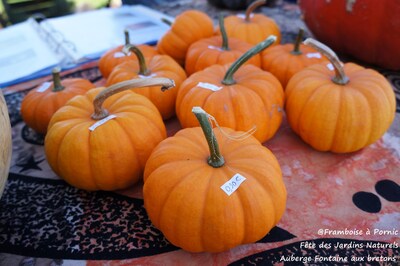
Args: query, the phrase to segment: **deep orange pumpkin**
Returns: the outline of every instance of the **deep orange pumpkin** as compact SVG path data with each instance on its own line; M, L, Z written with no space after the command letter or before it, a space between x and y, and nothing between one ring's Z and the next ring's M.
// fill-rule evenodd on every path
M25 123L36 132L40 134L46 134L48 125L52 115L68 101L75 96L83 94L96 86L88 80L81 78L66 78L61 81L60 74L60 70L56 67L53 71L53 77L52 82L45 82L29 92L24 98L21 103L21 114Z
M400 1L396 0L386 0L382 1L368 0L339 0L331 1L309 0L302 0L298 2L302 12L305 23L317 39L326 44L339 54L352 56L352 57L367 63L394 70L400 70L400 54L399 50L400 44Z
M262 69L268 71L278 78L284 88L286 87L287 83L293 75L308 66L328 60L326 57L313 48L302 44L303 29L300 29L296 40L294 44L289 43L276 45L262 52L261 55Z
M150 87L135 88L133 91L150 99L160 112L164 120L173 117L175 114L175 105L177 92L181 84L187 77L183 68L173 59L167 55L156 55L151 58L146 60L139 47L131 45L127 45L124 49L125 52L131 52L137 57L136 61L127 61L115 67L113 71L111 72L106 84L108 86L127 80L135 78L140 78L145 79L151 77L163 77L173 79L175 82L175 87L167 91L163 92L154 88Z
M171 243L185 250L192 252L221 252L242 244L255 242L265 236L278 222L285 211L287 194L279 164L274 155L251 136L240 141L235 141L223 134L218 129L214 132L205 114L194 107L194 112L198 116L202 128L198 127L184 129L163 141L154 149L145 167L143 194L145 208L151 221L164 235ZM242 177L246 178L232 194L228 195L225 191L229 192ZM238 132L228 128L221 128L225 133L234 137ZM225 183L235 177L231 183Z
M307 39L305 43L311 45L329 58L332 64L321 64L313 65L295 74L289 82L286 88L286 112L288 121L293 130L307 143L317 150L322 151L330 151L340 153L354 152L376 141L387 131L395 116L396 103L394 92L389 82L381 74L374 70L365 68L353 63L342 64L333 51L324 45L312 39Z
M194 127L198 124L191 112L192 106L200 106L209 113L212 113L221 125L227 127L240 131L247 131L257 127L254 135L259 141L263 142L271 138L275 133L281 124L283 115L282 109L284 104L284 92L279 80L270 73L252 65L247 65L241 66L248 58L264 49L273 43L276 38L270 37L263 42L251 49L238 59L231 65L214 65L195 73L185 80L178 91L176 106L176 114L182 127Z
M180 65L184 66L187 50L191 44L201 39L213 36L214 34L214 27L212 19L204 12L196 10L186 10L176 17L170 28L160 39L157 44L157 49L159 53L168 55L175 59Z
M165 78L141 79L127 81L116 84L108 88L97 88L90 90L87 94L75 97L55 113L50 122L48 132L45 139L45 152L48 163L56 174L75 187L88 190L114 190L127 188L139 181L142 177L144 166L151 152L157 144L166 138L166 129L160 114L157 109L146 97L128 90L132 88L144 86L164 86L169 87L173 86L173 81Z
M219 22L221 34L221 36L215 36L202 39L192 44L189 48L186 55L185 68L188 75L189 75L215 64L224 65L230 63L232 63L247 51L252 48L252 45L242 40L235 38L228 38L225 31L223 20L223 16L220 16ZM261 68L261 62L260 55L257 54L248 60L245 64L252 64Z
M228 36L240 39L254 45L262 41L269 36L273 35L277 37L275 44L280 44L281 35L279 27L275 21L267 16L263 14L256 14L252 12L260 6L265 4L267 2L264 0L254 1L246 10L245 16L239 15L230 15L225 18L225 25L226 31ZM216 32L219 34L219 31Z
M100 58L98 62L98 67L100 72L104 78L108 78L109 75L114 68L116 66L126 61L137 61L136 55L132 54L127 54L122 51L125 46L130 44L129 35L128 31L125 31L125 45L121 45L111 49L104 53ZM146 58L150 58L158 54L158 53L155 47L144 44L141 44L136 46L141 50L143 54Z

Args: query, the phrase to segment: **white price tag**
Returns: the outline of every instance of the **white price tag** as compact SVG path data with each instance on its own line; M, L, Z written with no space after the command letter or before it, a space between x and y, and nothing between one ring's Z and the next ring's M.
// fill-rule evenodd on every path
M327 68L332 71L334 70L334 66L330 63L328 65L327 63Z
M41 93L44 92L48 89L49 89L52 83L53 82L44 82L36 91Z
M217 86L213 84L210 83L200 82L197 85L197 86L202 88L211 90L213 91L217 91L222 89L224 87Z
M93 131L98 127L102 125L112 119L116 117L116 115L110 115L96 122L91 126L89 128L90 131Z
M320 53L318 52L314 52L316 53L307 53L306 56L308 58L321 58L322 57Z
M231 179L221 186L221 189L229 196L235 191L238 189L242 182L243 182L247 179L246 178L238 173L231 178Z

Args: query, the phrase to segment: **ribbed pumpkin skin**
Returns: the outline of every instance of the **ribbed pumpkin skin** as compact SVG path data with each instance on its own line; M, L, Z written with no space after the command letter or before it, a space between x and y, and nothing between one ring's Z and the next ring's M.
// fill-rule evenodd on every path
M114 67L126 61L132 61L136 62L138 61L136 56L133 52L129 55L124 56L122 50L125 45L121 45L112 49L111 49L102 55L98 63L99 70L104 78L108 78ZM158 54L156 48L152 46L142 44L137 46L143 54L145 58L150 58Z
M198 41L192 44L189 48L186 56L185 69L187 74L190 75L194 73L204 69L210 66L215 64L224 65L230 63L232 63L247 51L253 47L253 46L241 40L234 38L229 38L229 50L225 50L221 49L222 45L222 38L219 36L213 36L215 37L206 38ZM261 62L260 55L258 54L248 60L245 64L252 64L256 66L261 67Z
M335 72L329 70L324 63L311 66L297 73L289 82L286 88L286 112L288 121L293 130L307 143L317 150L322 151L330 151L338 153L344 153L356 151L378 140L388 129L394 118L396 105L394 92L391 86L383 76L371 69L367 69L352 63L344 64L344 70L350 81L347 85L338 85L330 81Z
M167 54L176 60L180 65L184 66L187 50L191 44L201 39L210 37L214 35L214 27L212 19L206 14L200 11L194 10L188 10L183 12L175 18L170 30L165 33L157 43L157 49L160 54Z
M187 78L186 73L182 67L173 59L167 55L157 55L146 61L147 67L150 72L149 76L156 77L162 77L169 78L175 81L175 87L164 92L153 87L135 88L134 92L142 95L150 99L160 112L163 118L166 119L173 117L175 114L175 104L177 92L182 82ZM115 67L107 80L107 86L123 81L140 77L139 72L139 66L137 62L133 61L127 61Z
M230 140L218 130L214 130L222 155L225 159L225 165L219 168L214 168L208 165L207 160L209 153L208 147L201 129L198 127L181 130L174 136L163 141L155 148L146 165L144 176L144 205L151 221L164 235L173 244L191 252L220 252L242 244L254 242L264 237L279 220L284 212L286 205L286 191L280 167L274 155L254 138L250 137L242 141ZM246 179L232 195L228 196L220 187L237 173L243 175ZM223 127L224 133L233 134L233 130Z
M51 91L54 87L54 83L52 82L49 88L43 92L39 92L40 86L32 90L26 95L21 103L21 114L25 123L36 132L42 134L46 134L48 125L52 115L70 99L77 95L85 94L89 90L95 87L95 85L86 79L76 78L69 78L61 81L61 85L65 87L62 91Z
M49 124L49 130L45 140L45 152L47 160L53 171L71 185L81 189L90 190L113 190L126 188L134 184L141 179L145 164L153 148L166 137L166 130L161 117L155 106L144 96L128 91L122 92L110 97L105 101L103 106L112 114L117 116L92 131L88 130L96 121L91 118L93 111L93 98L104 88L96 88L81 96L75 97L55 113Z
M271 73L278 78L284 89L292 76L301 70L311 65L320 63L324 61L329 62L327 58L319 53L314 49L308 46L301 44L300 47L301 54L294 54L292 53L294 46L293 44L281 44L269 48L262 52L261 57L261 64L263 69ZM319 58L311 55L318 53L321 57Z
M271 35L276 35L277 39L274 45L279 44L281 39L281 35L279 27L274 20L262 14L252 14L248 23L243 16L232 15L225 17L224 21L226 30L228 37L232 37L240 39L245 41L251 44L255 45L262 41ZM219 34L219 31L215 31Z
M195 73L185 80L178 92L176 106L176 114L183 128L194 127L198 125L196 118L191 112L192 106L200 106L208 113L213 115L221 126L228 127L238 131L247 131L256 126L256 130L254 135L260 142L264 142L273 136L281 124L283 115L282 109L284 104L284 91L279 81L271 74L252 65L243 65L233 76L236 81L235 85L225 85L221 83L229 66L214 65L203 70ZM222 88L217 91L202 88L198 86L199 82L205 83L209 83Z

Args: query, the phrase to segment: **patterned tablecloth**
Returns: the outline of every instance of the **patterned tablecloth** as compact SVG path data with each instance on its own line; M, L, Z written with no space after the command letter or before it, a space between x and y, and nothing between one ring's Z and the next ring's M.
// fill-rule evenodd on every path
M170 244L151 223L143 206L142 183L123 191L107 192L87 192L70 186L60 179L51 171L44 154L42 137L37 135L23 123L19 111L20 103L27 91L50 78L46 77L3 89L9 109L13 132L13 154L9 178L0 205L0 265L230 265L298 265L303 263L323 265L346 261L345 265L399 265L400 255L400 73L378 69L392 83L397 99L396 119L388 132L375 143L357 152L341 155L313 150L296 136L285 121L275 136L264 144L275 154L281 166L288 193L286 213L275 228L267 235L256 243L239 246L223 253L188 253ZM63 73L64 77L84 77L100 85L104 84L95 61ZM283 29L292 27L280 21L281 12L298 13L294 5L268 11L273 13ZM165 122L170 136L180 129L178 121L174 118Z

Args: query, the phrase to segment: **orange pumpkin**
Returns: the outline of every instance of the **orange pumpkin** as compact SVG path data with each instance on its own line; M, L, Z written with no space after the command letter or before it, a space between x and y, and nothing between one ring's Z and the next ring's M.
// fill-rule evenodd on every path
M229 128L222 128L225 134L218 130L214 132L204 111L193 107L193 111L198 117L201 127L183 129L173 136L161 142L153 151L145 167L143 194L145 208L151 221L164 235L171 243L187 251L194 252L221 252L242 244L255 242L265 236L278 222L285 211L287 193L278 161L270 151L251 136L240 141L236 141L226 135L234 136L237 132Z
M180 65L184 65L186 54L188 49L191 44L201 39L213 36L214 34L214 27L212 19L205 13L197 10L186 10L176 17L170 28L160 39L157 44L157 49L159 53L168 55L175 59Z
M317 150L341 153L353 152L363 148L379 139L389 128L395 116L396 105L394 92L389 82L381 74L374 70L365 68L353 63L342 64L330 48L312 39L307 39L305 43L317 49L330 60L332 64L321 64L313 65L295 74L289 82L286 88L286 112L288 121L293 130L307 143Z
M254 45L262 41L269 36L273 35L277 37L275 44L280 43L281 35L279 27L274 20L263 14L254 14L253 11L257 8L266 3L266 0L259 0L254 2L248 7L244 16L240 14L238 15L230 15L225 18L225 25L226 31L228 36L240 39Z
M176 113L182 127L193 127L197 126L197 122L191 113L192 106L201 106L206 112L214 114L220 125L234 129L238 131L247 131L257 127L254 135L259 141L263 142L271 138L275 133L281 124L283 115L282 110L284 103L284 91L278 79L268 72L264 71L258 67L251 65L247 65L241 66L247 59L263 50L274 42L275 38L272 36L251 49L238 59L231 65L214 65L195 73L185 80L178 91L176 106Z
M187 74L190 75L205 68L215 64L225 65L224 64L232 63L247 51L252 48L252 45L242 40L235 38L228 38L225 31L223 20L223 16L220 16L219 22L221 34L221 36L215 36L202 39L192 44L189 48L187 52L185 64L185 69ZM245 64L252 64L261 68L261 62L260 55L257 54L248 60Z
M150 99L160 112L164 120L170 118L175 115L175 104L177 91L181 84L187 77L183 68L173 59L167 55L156 55L148 60L148 64L147 64L144 56L138 46L128 45L124 49L125 53L130 52L138 57L136 61L127 61L115 67L107 80L107 86L131 79L136 78L140 78L145 79L151 77L163 77L173 79L176 85L176 87L165 92L149 87L135 88L135 92L145 96Z
M286 43L288 44L280 44L265 50L261 55L262 65L263 69L271 73L279 79L284 89L285 88L290 78L296 73L308 66L326 61L328 62L328 59L312 47L302 44L303 30L301 28L294 44Z
M8 175L11 162L12 148L12 137L11 128L8 110L7 105L3 96L2 90L0 88L0 129L1 127L0 134L0 145L3 152L0 152L0 198L2 196L6 182L8 178Z
M108 78L109 75L112 71L114 67L126 61L137 61L137 57L133 54L127 54L122 52L123 47L130 44L129 35L128 31L125 31L125 45L121 45L111 49L104 53L101 57L98 62L98 67L100 72L104 78ZM151 58L158 53L155 47L144 44L140 44L142 45L137 45L142 52L146 58Z
M130 88L146 86L158 86L173 87L173 81L165 78L155 78L153 79L139 79L122 82L107 88L96 88L81 96L77 96L56 112L50 122L48 134L45 139L45 152L47 160L53 171L71 185L81 189L90 190L114 190L127 188L139 181L142 177L144 166L151 152L157 144L166 138L166 129L158 110L146 97L129 91Z
M78 78L66 78L61 81L60 74L60 69L54 68L52 75L52 82L46 82L40 85L36 88L32 90L26 95L21 103L21 114L24 122L37 133L42 134L46 134L48 125L52 115L68 101L75 96L86 93L90 89L94 88L96 86L86 79Z

